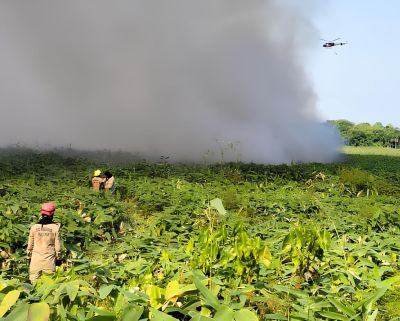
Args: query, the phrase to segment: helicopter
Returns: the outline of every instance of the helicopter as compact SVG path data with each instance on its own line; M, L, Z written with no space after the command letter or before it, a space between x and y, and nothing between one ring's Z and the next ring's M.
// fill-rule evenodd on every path
M339 42L335 42L341 38L336 38L336 39L328 41L324 39L320 39L325 42L324 43L322 46L325 48L330 48L336 46L342 46L347 44L348 43Z

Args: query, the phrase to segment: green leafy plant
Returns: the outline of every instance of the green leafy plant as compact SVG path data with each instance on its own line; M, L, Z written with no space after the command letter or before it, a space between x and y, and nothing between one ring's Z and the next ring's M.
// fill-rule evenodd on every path
M285 237L282 244L282 252L284 256L283 261L288 260L294 265L294 274L307 277L307 273L316 272L316 262L322 260L331 243L331 234L326 230L322 230L315 227L309 227L299 223L298 226L293 228ZM312 278L311 274L310 278Z
M29 151L0 154L0 264L0 318L8 321L25 320L32 311L40 318L59 321L140 320L291 320L389 320L397 317L395 312L399 280L399 264L400 233L398 215L399 155L354 155L360 151L354 148L342 162L329 164L304 164L276 165L242 164L191 165L144 162L113 164ZM43 276L36 286L28 284L28 269L25 250L29 226L39 220L40 203L53 199L57 204L55 220L62 223L63 263L53 275ZM87 181L93 168L111 168L124 195L96 194L88 188ZM347 180L344 170L352 173Z
M379 179L373 175L372 175L365 171L358 168L351 168L349 169L345 168L340 170L339 177L340 181L343 185L352 194L357 196L361 196L363 195L367 196L378 195Z

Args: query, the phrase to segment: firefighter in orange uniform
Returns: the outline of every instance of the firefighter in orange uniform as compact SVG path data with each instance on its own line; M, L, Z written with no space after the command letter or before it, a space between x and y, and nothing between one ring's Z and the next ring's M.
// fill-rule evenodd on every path
M41 276L43 272L48 273L54 273L56 265L60 265L61 261L61 248L60 225L61 224L53 222L53 217L56 206L52 203L44 203L41 207L41 213L42 217L39 223L33 225L30 230L27 249L29 264L29 278L32 284L36 283L37 279Z

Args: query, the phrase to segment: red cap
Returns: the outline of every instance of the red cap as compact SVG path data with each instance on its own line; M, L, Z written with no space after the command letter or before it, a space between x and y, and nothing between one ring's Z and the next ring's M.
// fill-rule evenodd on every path
M44 215L49 216L53 216L56 207L54 203L48 202L50 203L43 203L41 207L41 214Z

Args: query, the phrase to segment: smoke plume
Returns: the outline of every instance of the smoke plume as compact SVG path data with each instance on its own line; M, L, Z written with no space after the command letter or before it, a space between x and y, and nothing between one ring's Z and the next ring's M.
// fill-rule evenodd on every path
M175 161L234 160L273 163L300 161L328 161L336 156L337 138L335 131L321 124L316 109L316 97L302 66L302 37L318 35L301 12L272 0L172 0L166 1L144 0L121 0L113 3L107 0L31 1L4 0L0 4L0 145L17 143L36 146L69 146L73 148L94 150L99 149L132 151L150 157L168 156Z

